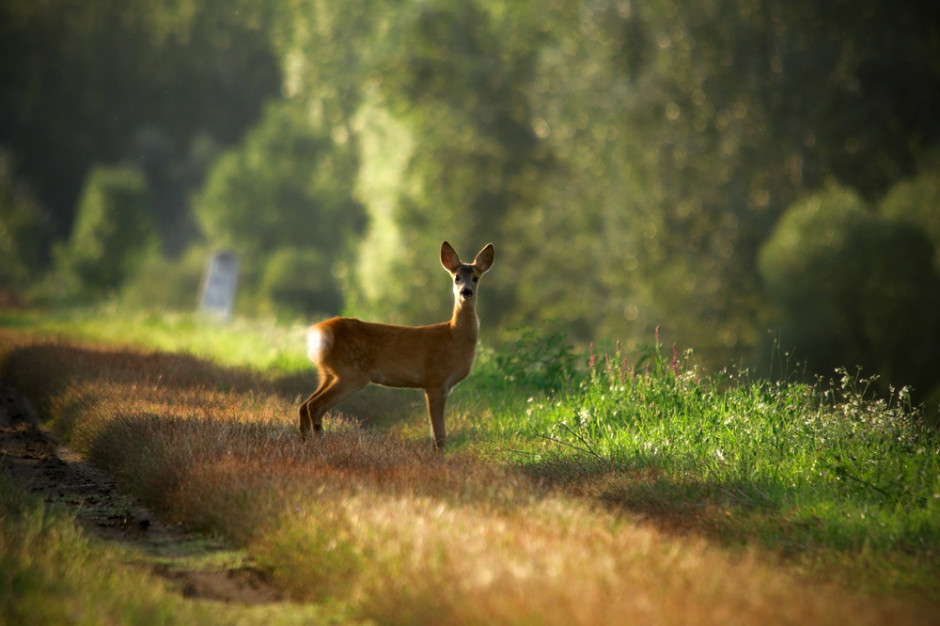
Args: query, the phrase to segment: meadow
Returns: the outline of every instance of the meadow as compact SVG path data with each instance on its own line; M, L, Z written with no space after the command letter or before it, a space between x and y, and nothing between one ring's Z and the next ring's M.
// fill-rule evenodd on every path
M316 379L304 358L299 326L241 321L222 326L188 316L137 315L101 310L76 314L4 313L0 318L0 372L30 398L50 429L163 516L230 543L290 599L275 614L186 602L158 584L147 584L132 555L103 546L77 529L66 512L51 509L4 484L0 532L4 563L0 606L7 621L32 606L40 624L103 600L118 605L108 618L85 612L79 623L112 623L130 612L135 623L180 623L206 611L223 623L304 622L408 624L819 623L937 623L940 609L940 439L902 389L883 399L868 392L869 381L846 370L814 385L751 379L745 371L701 372L690 353L681 353L655 336L641 354L570 346L561 338L524 330L515 346L495 350L483 347L473 374L452 396L447 419L452 436L443 455L432 450L421 394L373 388L350 399L327 420L325 436L304 445L297 434L296 407Z

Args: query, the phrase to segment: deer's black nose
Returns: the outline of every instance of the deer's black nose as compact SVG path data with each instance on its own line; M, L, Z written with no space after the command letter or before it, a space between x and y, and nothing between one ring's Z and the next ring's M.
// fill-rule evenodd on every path
M465 299L469 299L473 295L473 291L469 288L463 288L460 293L461 297Z

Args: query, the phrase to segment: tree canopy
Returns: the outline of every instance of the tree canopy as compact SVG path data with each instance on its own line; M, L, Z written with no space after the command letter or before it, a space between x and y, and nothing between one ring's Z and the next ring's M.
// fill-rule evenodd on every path
M410 324L434 321L449 307L435 258L444 238L468 254L488 240L497 244L500 259L481 304L492 339L520 323L563 330L574 339L623 339L627 347L648 341L656 326L714 366L755 357L769 326L815 329L822 335L782 333L811 363L863 364L901 384L934 385L897 365L902 344L890 334L905 320L900 312L931 293L939 271L935 153L940 135L940 7L912 0L857 2L670 0L596 2L472 0L456 4L442 0L240 0L235 2L56 0L47 3L7 2L0 11L1 142L63 241L73 231L78 191L92 165L122 163L143 171L155 226L164 239L184 231L197 245L232 248L244 256L249 289L272 308L349 313ZM819 337L844 332L819 356ZM817 316L798 305L805 300L818 304ZM845 318L860 302L870 309ZM933 351L940 339L924 331Z

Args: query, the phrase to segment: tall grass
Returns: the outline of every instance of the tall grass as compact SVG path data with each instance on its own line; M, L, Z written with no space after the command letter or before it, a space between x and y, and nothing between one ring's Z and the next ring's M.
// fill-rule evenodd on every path
M728 374L717 378L705 377L690 364L690 355L665 354L658 343L634 364L621 352L590 356L587 374L566 393L529 399L525 421L513 420L522 439L543 441L537 452L518 457L533 474L568 483L591 484L595 496L611 505L640 512L678 526L695 526L729 543L755 542L786 555L808 556L853 557L878 554L890 559L897 556L915 571L890 571L874 586L892 585L892 577L934 581L940 564L940 437L911 405L906 389L897 390L891 398L880 398L868 392L873 383L840 370L836 380L809 385L796 382L772 382Z
M333 413L323 438L305 445L296 434L296 393L287 381L184 356L14 339L3 343L5 373L28 392L61 435L167 516L237 542L294 600L335 605L351 619L373 619L382 623L686 623L931 622L930 614L906 595L909 589L937 589L936 487L935 437L919 430L907 406L868 399L850 378L833 393L804 385L707 378L683 361L656 351L635 367L618 354L594 358L585 374L549 369L553 381L526 388L504 376L527 361L483 353L478 378L457 395L448 416L455 444L445 456L431 450L421 405L391 428L362 428L357 421ZM776 554L825 562L810 580L777 565ZM839 573L864 565L897 569L856 584ZM855 592L873 586L901 597L859 598ZM885 445L904 459L886 458Z
M139 624L196 623L209 618L209 613L192 606L185 606L160 583L152 580L142 571L124 565L120 554L114 550L97 545L79 530L74 520L63 512L46 508L39 499L28 495L0 474L0 624Z
M115 305L83 309L68 309L48 311L0 311L0 327L13 328L21 327L50 336L59 336L72 341L81 340L184 354L207 359L228 366L249 368L261 372L288 374L309 371L310 366L304 350L304 331L306 324L299 322L280 322L273 319L255 319L237 318L227 321L195 313L173 313L139 310L128 312Z

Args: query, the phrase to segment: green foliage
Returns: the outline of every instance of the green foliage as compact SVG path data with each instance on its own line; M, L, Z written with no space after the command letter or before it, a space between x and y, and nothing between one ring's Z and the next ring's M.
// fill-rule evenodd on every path
M210 253L205 248L191 247L185 254L176 259L171 259L159 254L153 254L147 257L136 271L125 282L118 295L118 301L132 310L152 311L157 310L184 311L195 310L201 285Z
M121 562L121 555L90 540L78 527L76 521L62 512L48 509L38 500L24 493L4 476L0 476L0 622L7 624L59 624L66 623L87 625L123 623L152 624L182 623L192 620L201 621L210 617L200 609L180 603L161 584L154 581L138 568L130 568Z
M22 175L36 185L36 192L50 212L56 236L67 236L75 213L75 201L94 163L112 163L131 156L134 136L146 127L160 131L176 146L190 146L197 136L209 136L222 145L232 143L257 116L262 102L280 92L280 77L268 31L278 4L254 0L212 1L89 0L85 2L13 0L0 4L0 64L5 97L0 104L0 117L5 120L0 141L23 160ZM193 181L178 179L172 182L178 192L186 189Z
M384 54L362 58L371 63L367 76L381 76L362 95L355 127L365 149L364 175L379 170L397 178L378 188L370 179L360 179L359 191L371 220L360 249L361 261L352 276L349 287L357 314L386 316L393 310L399 322L420 323L439 319L450 305L437 298L421 296L440 279L436 252L443 238L452 241L463 254L474 254L483 243L500 238L508 215L524 210L534 202L538 177L548 169L530 123L531 110L524 91L532 77L534 24L518 23L480 2L458 6L444 2L416 3L396 14L394 24L372 44ZM486 298L481 299L483 311L505 312L512 302L512 292L497 281L488 281ZM391 272L397 280L374 280ZM376 253L377 248L389 253L384 257Z
M799 359L806 358L810 371L825 374L846 363L861 366L867 374L880 376L885 389L890 385L910 385L925 392L940 376L934 356L940 347L940 279L933 270L933 247L918 228L873 214L857 195L837 187L791 206L761 252L760 270L770 297L781 310L781 344Z
M209 135L201 134L193 139L187 150L180 150L169 134L160 128L144 127L135 133L130 154L125 160L139 167L145 178L155 227L160 237L161 249L166 259L177 259L189 246L198 245L200 237L190 205L190 199L201 184L206 172L221 150L221 146Z
M5 151L0 150L0 258L4 259L0 272L0 291L11 289L22 289L27 286L28 279L34 278L45 263L45 249L49 235L49 225L45 215L33 195L25 185L16 179L13 169L12 157Z
M934 246L934 264L936 271L940 275L940 162L934 167L921 172L914 178L902 181L892 187L879 204L881 213L891 219L908 223L922 230Z
M334 262L329 256L329 250L310 248L281 248L272 254L266 264L259 288L263 301L272 303L280 311L298 318L309 318L318 314L322 316L335 315L343 309L343 299L332 270Z
M575 368L577 357L565 334L561 332L541 332L531 327L520 327L513 330L512 337L508 337L500 350L490 357L484 365L476 368L474 376L483 379L491 387L505 386L517 393L554 393L563 391L571 385L577 374Z
M438 295L437 245L446 238L468 253L488 240L496 243L501 258L480 302L485 332L560 319L571 337L618 336L633 350L660 324L714 367L751 357L773 312L758 271L760 250L789 206L835 181L871 203L920 166L919 181L931 175L923 160L940 138L938 49L937 9L912 0L831 3L703 0L694 5L676 0L599 3L411 0L290 1L30 2L15 0L0 8L0 60L10 95L0 105L4 141L23 162L22 180L37 181L36 194L53 212L58 235L66 234L87 165L131 158L145 173L164 250L175 257L198 220L213 247L230 247L243 256L243 304L257 311L335 307L337 292L350 313L388 321L421 323L439 320L450 304ZM239 147L220 158L191 215L187 192L200 186L205 159L184 152L202 137L210 144L231 146L258 115L261 103L281 94L290 102L276 104ZM320 263L292 251L268 258L281 249L314 251L329 263L330 286L298 285L284 258L309 268ZM894 208L898 204L928 206L899 187L884 214L918 224L934 240L930 209ZM851 366L858 356L850 351L832 358Z
M147 257L155 252L157 240L149 209L146 185L142 175L134 169L99 167L92 170L81 195L75 226L66 246L59 250L56 261L60 274L76 277L80 297L99 296L115 290L140 267Z
M195 212L211 246L236 252L241 260L243 287L261 297L260 307L283 305L289 308L301 306L317 297L324 306L336 306L338 289L335 276L349 256L349 247L363 227L362 208L349 195L356 169L356 159L349 146L337 142L315 126L303 108L290 102L268 107L261 123L248 134L240 146L224 154L213 167L204 188L195 200ZM293 260L303 265L292 269L285 266ZM315 269L315 276L305 274Z
M839 551L935 550L940 543L940 531L933 521L940 512L936 494L940 484L940 440L912 407L906 389L885 400L872 395L873 382L840 371L841 380L813 387L793 382L752 381L734 374L715 379L704 376L675 352L670 360L657 348L647 366L632 367L615 355L596 359L589 378L559 401L539 400L529 405L527 420L517 426L529 435L548 439L555 452L544 459L546 472L559 457L584 472L589 468L652 477L652 482L626 480L620 488L611 482L605 497L619 505L678 517L712 515L725 537L734 541L757 538L773 548L797 554L822 544ZM534 460L533 471L544 461Z

